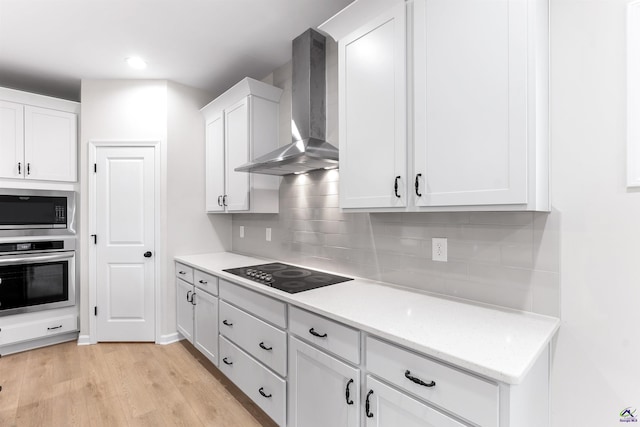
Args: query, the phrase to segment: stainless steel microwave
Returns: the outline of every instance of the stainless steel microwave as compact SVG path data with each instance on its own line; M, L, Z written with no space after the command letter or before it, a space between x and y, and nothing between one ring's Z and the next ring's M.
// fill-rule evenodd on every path
M76 235L76 192L68 191L12 189L0 189L0 236L27 236L50 235Z

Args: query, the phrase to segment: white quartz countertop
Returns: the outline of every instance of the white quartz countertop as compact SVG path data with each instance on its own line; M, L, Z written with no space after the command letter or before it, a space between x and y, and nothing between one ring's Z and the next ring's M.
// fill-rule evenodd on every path
M226 252L175 257L177 261L235 283L389 340L406 347L495 380L510 384L519 384L550 341L559 327L560 322L557 318L436 296L361 278L296 294L291 294L227 273L221 270L271 262L275 260L255 258Z

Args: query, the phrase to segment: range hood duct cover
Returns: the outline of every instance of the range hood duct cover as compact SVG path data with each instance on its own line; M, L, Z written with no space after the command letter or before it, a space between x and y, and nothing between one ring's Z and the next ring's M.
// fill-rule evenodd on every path
M338 168L338 148L325 141L326 117L325 37L313 29L309 29L293 40L292 71L292 142L235 169L239 171L273 175L285 175L325 168Z

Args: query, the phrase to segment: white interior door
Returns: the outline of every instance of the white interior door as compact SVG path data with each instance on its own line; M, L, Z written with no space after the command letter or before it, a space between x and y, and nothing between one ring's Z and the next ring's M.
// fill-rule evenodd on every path
M154 147L96 147L96 212L97 254L96 258L97 341L155 341L155 249L154 245L155 215L155 170Z

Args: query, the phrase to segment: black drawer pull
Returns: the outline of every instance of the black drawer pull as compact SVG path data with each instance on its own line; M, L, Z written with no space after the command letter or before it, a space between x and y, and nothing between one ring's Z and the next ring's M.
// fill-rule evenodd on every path
M427 387L433 387L437 384L433 381L427 383L416 377L410 375L410 371L406 369L405 373L405 377L411 381L419 385L421 385Z
M202 284L207 284L208 282L203 280L199 280L199 283Z
M228 322L225 318L222 323L227 326L230 327L234 326L233 325L233 323Z
M351 385L354 381L353 379L349 379L349 381L347 382L345 394L346 402L349 405L353 405L354 403L355 402L351 399L350 398L350 383Z
M266 347L264 343L265 342L260 342L259 345L259 347L265 350L270 351L274 348L272 347Z
M366 396L365 409L366 416L369 418L373 418L374 414L370 412L370 397L373 393L373 390L370 390Z
M53 330L62 328L62 325L57 325L59 326L49 327L48 326L47 330Z
M417 175L416 173L415 184L415 191L417 196L420 197L422 196L422 193L419 192L419 177L423 176L421 175L423 174L419 173Z
M263 397L267 398L271 398L272 396L272 394L265 394L264 389L262 386L259 390L259 392Z
M225 358L224 356L223 361L226 365L233 365L233 362L228 361L226 356Z
M402 176L396 176L394 182L394 192L396 197L399 198L401 197L399 193L398 192L399 187L398 182L401 177Z
M320 334L314 330L313 326L308 332L314 336L318 337L323 338L327 337L327 333L321 334Z
M187 273L184 271L179 271L179 274L184 275Z

